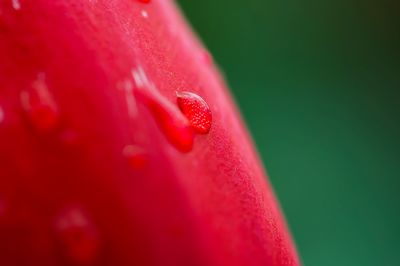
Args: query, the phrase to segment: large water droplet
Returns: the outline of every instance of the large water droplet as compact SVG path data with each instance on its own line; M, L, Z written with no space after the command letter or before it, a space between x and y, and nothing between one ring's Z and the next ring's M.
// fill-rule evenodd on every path
M40 74L36 80L32 84L30 89L21 92L21 100L23 109L27 112L28 116L35 127L40 131L49 131L55 128L59 121L59 114L58 109L55 102L46 85L44 75Z
M212 114L210 109L206 102L199 95L189 92L177 92L177 102L179 107L182 112L187 118L195 131L200 134L207 134L210 130L212 122Z
M177 149L182 152L188 152L193 148L194 134L188 120L182 114L176 106L170 102L163 96L159 92L155 87L155 85L149 81L142 67L138 67L137 69L132 70L132 75L135 82L136 88L134 92L137 98L144 102L156 121L159 127L170 143Z
M135 169L140 169L144 167L147 164L148 156L145 150L138 146L132 145L126 145L123 150L123 154L127 160L130 166Z
M98 235L93 225L85 213L80 208L74 207L62 211L56 218L54 227L56 240L59 245L62 256L67 260L78 265L89 265L93 264L99 254L100 243Z
M191 150L193 146L194 136L192 128L190 126L189 122L175 106L166 99L157 93L153 92L154 93L143 93L142 96L145 100L147 106L150 111L164 134L171 144L172 144L179 150L183 152L187 152Z

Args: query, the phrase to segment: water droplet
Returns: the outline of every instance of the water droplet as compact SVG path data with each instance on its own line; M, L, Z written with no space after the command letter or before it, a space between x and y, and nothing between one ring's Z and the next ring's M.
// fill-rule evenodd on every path
M11 0L12 2L12 7L16 10L20 10L21 9L21 5L19 1L20 0Z
M79 208L73 207L62 211L56 218L54 227L56 240L59 245L62 256L70 262L80 265L90 265L94 263L99 253L100 243L98 235L93 225L84 212Z
M154 84L149 81L142 67L139 66L137 69L132 70L132 75L137 87L134 91L137 98L143 101L153 116L159 127L170 143L177 149L182 152L189 152L193 146L194 136L193 131L186 117L180 112L178 108L159 93Z
M55 128L59 121L59 116L58 109L51 94L50 93L45 82L44 75L40 74L37 80L34 81L30 89L21 92L21 101L23 109L26 111L34 126L40 131L49 131Z
M212 114L210 109L206 102L199 95L189 92L177 92L177 102L179 107L182 112L187 118L195 131L200 134L206 134L210 131L212 120Z
M123 150L123 154L127 160L130 166L135 169L140 169L144 167L147 163L148 157L146 151L140 147L133 145L126 145Z
M161 95L152 93L145 96L145 100L148 107L165 136L174 147L183 152L188 152L192 149L194 138L193 130L190 126L189 122L175 106L163 97Z
M144 10L142 10L141 13L142 17L147 18L148 18L148 13Z

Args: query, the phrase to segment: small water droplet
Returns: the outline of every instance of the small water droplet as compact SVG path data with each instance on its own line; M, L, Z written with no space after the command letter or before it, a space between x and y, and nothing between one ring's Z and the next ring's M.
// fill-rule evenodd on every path
M126 145L123 150L123 154L127 160L130 166L135 169L140 169L144 167L147 164L148 156L145 150L138 146L132 145Z
M210 109L206 102L199 95L189 92L177 92L177 102L179 107L182 112L187 118L195 131L200 134L207 134L210 130L212 122L212 114Z
M73 207L62 211L56 218L54 227L56 239L63 257L73 263L80 265L89 265L93 264L99 254L100 243L98 235L93 225L85 213L79 208Z
M26 111L34 126L40 131L49 131L55 128L59 121L59 116L58 109L52 96L49 91L45 82L44 76L45 75L41 74L37 77L39 78L33 82L31 88L27 90L21 92L21 101L23 109Z
M11 0L12 2L12 7L16 10L20 10L21 9L21 5L19 0Z

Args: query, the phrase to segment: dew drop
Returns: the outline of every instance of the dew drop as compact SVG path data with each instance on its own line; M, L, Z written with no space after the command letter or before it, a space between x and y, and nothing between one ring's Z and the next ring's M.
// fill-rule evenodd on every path
M145 150L138 146L134 145L128 145L124 147L123 152L124 157L126 158L130 166L135 169L139 169L143 168L147 164L148 158L148 156Z
M144 96L146 104L155 119L161 130L166 137L173 146L182 152L189 152L193 146L194 136L192 128L190 126L189 122L175 106L162 96L154 93L150 94L145 93L141 96Z
M186 116L195 132L202 134L207 134L210 130L212 122L212 114L210 109L206 102L199 95L189 92L177 92L177 102L180 109L185 116Z
M44 75L40 74L37 80L34 81L29 89L21 92L21 100L22 106L25 111L33 124L39 131L50 131L56 127L59 121L59 116L58 109L51 94L50 93L45 82Z
M170 102L163 96L159 92L155 87L155 85L150 82L141 66L136 69L132 70L132 75L137 87L134 91L136 97L143 102L151 113L165 137L176 149L182 152L190 152L193 146L194 136L193 131L187 119L179 110L175 105Z
M93 225L85 213L79 208L74 207L62 211L56 218L54 227L56 240L59 245L60 251L62 256L69 261L78 265L89 265L93 264L99 254L100 243L98 235Z

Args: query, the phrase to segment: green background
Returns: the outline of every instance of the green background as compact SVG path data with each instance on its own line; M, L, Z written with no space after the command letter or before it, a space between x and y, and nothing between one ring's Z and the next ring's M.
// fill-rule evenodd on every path
M393 0L246 0L180 0L180 4L189 19L225 73L267 168L273 185L283 207L305 266L400 265L400 174L400 52L400 2Z

